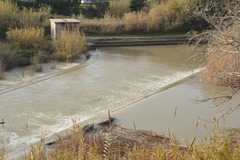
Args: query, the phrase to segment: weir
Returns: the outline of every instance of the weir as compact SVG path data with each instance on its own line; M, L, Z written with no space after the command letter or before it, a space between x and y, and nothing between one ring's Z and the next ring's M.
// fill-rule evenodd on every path
M9 155L17 155L15 151L24 148L28 148L30 143L35 143L43 137L47 137L56 134L68 128L71 128L73 119L78 123L88 122L89 120L103 117L108 109L117 113L122 109L126 109L130 106L142 103L142 100L148 99L155 95L161 91L167 92L169 88L174 88L183 82L184 83L193 76L202 71L203 67L193 70L191 66L196 66L197 60L187 61L188 55L186 51L180 52L179 46L146 46L144 47L125 47L101 48L95 51L91 51L92 56L91 60L95 63L91 63L62 74L23 87L0 95L0 101L1 103L0 110L5 110L0 115L7 122L3 128L0 128L0 145L5 148ZM191 117L188 123L192 123L197 117ZM167 111L163 113L170 117L172 112ZM145 117L146 122L150 117ZM190 103L184 104L189 107ZM187 117L190 113L185 112ZM198 83L198 88L202 85ZM200 90L198 94L203 94ZM208 109L205 110L210 113Z

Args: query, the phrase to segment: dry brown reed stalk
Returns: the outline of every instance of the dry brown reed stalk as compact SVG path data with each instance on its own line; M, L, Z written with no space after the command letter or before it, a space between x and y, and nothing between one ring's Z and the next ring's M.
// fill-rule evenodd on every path
M9 70L18 65L17 64L18 57L16 53L16 48L15 50L14 46L4 43L1 43L0 41L0 55L1 71L4 72L5 70Z
M30 150L29 154L28 154L23 158L26 160L43 160L47 159L46 157L46 153L45 149L44 142L42 139L39 144L35 145L31 145L29 150Z
M31 68L30 66L31 72L42 72L43 71L43 67L41 63L42 63L43 53L44 52L39 51L38 53L33 55L34 56L30 58L31 64Z
M229 135L228 133L218 132L214 132L211 137L210 141L200 144L195 143L197 138L195 136L187 147L180 148L178 144L174 139L174 135L172 135L173 139L169 148L165 148L160 145L149 147L149 144L135 145L127 148L127 144L125 145L117 145L117 139L114 139L113 135L110 134L106 135L106 141L102 144L96 139L85 139L84 134L77 124L74 124L73 131L71 134L67 134L65 138L61 138L56 144L54 149L46 156L43 142L41 145L37 145L31 148L30 152L26 159L44 159L48 160L69 159L86 159L90 160L101 159L136 159L134 160L143 159L157 159L161 160L172 159L185 159L183 160L201 159L205 160L210 159L228 159L235 160L239 159L240 151L240 143L233 136L233 134Z
M1 149L0 152L0 160L6 160L6 154L4 149Z
M50 69L56 69L57 61L53 59L50 63L52 63L50 65Z
M5 63L4 65L3 59L0 59L0 79L4 79Z

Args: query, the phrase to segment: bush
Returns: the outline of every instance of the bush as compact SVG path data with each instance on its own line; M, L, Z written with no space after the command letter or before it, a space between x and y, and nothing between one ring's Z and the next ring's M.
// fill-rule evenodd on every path
M239 88L240 86L240 52L238 47L240 40L238 36L239 29L240 25L239 23L235 23L235 24L222 32L214 35L219 39L214 39L208 46L208 51L206 57L206 69L203 73L205 80L211 83L219 85L224 85L229 86L233 88Z
M14 27L17 21L18 17L19 10L17 6L18 5L13 4L10 0L7 0L3 2L0 1L1 5L0 3L0 39L4 39L5 37L5 32L9 29L7 28L11 28Z
M0 70L1 70L0 72L2 72L6 70L12 69L12 68L17 66L18 57L16 53L16 49L13 48L13 46L11 46L8 44L6 44L0 43Z
M43 6L37 9L29 8L31 9L23 8L20 13L19 23L18 27L23 28L36 27L40 27L49 26L49 19L52 8L48 6Z
M110 14L105 14L103 19L100 20L101 26L100 24L101 28L101 33L108 34L117 34L123 32L123 23L113 16L109 15Z
M51 9L49 6L44 6L40 7L37 9L32 9L22 8L22 10L19 9L17 5L10 0L5 0L4 2L0 1L0 27L0 36L1 40L6 38L6 34L5 33L11 29L16 28L20 28L39 27L44 27L49 26L49 22L48 20L50 15Z
M29 27L31 28L19 29L13 29L7 32L7 39L13 43L13 44L17 46L21 49L40 49L44 42L44 30L43 28L35 27Z
M168 12L170 12L168 6L168 4L163 4L159 5L154 5L150 8L148 16L148 27L147 25L148 31L155 31L159 30L164 31L166 30L166 26L168 25L168 18L170 13Z
M110 0L109 3L109 8L108 12L113 16L119 18L121 18L124 14L125 13L129 11L130 9L131 1L129 0Z
M125 13L123 19L123 21L126 32L145 32L148 24L146 23L148 23L146 15L146 12L142 11L138 11L140 12L133 12Z
M67 33L56 40L54 42L55 51L54 53L57 59L65 61L71 61L82 53L86 50L86 42L84 36L79 32L67 32Z
M85 32L90 33L101 33L108 34L131 33L138 33L167 32L172 31L176 32L183 31L188 31L189 29L195 27L189 22L193 22L195 20L197 24L198 20L188 13L194 12L192 10L196 7L197 3L190 2L189 0L169 0L164 2L162 1L157 1L160 3L152 3L147 6L141 10L129 12L128 1L111 0L109 6L109 10L106 12L104 17L100 19L86 19L81 16L80 22L81 20L81 27Z

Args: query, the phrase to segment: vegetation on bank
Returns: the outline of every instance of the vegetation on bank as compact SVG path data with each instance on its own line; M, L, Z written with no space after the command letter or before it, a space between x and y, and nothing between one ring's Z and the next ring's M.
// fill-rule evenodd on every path
M124 4L120 3L110 4L106 11L101 18L89 19L82 15L76 16L82 23L82 30L87 33L116 34L141 33L149 33L173 31L187 31L191 29L204 29L206 24L210 24L212 31L203 32L202 40L208 40L208 51L206 54L207 69L204 74L208 81L222 85L227 85L233 89L234 93L238 92L240 87L239 74L240 63L239 58L239 19L235 14L234 21L225 21L224 15L234 17L230 14L219 15L216 19L209 19L206 15L210 15L218 9L225 9L217 6L208 9L204 8L200 17L196 16L189 16L199 3L192 3L186 0L167 0L161 3L144 5L135 10L131 4L126 0ZM80 33L74 34L70 33L63 37L55 41L51 42L46 28L50 28L48 20L51 15L51 8L46 6L36 9L19 8L16 4L6 0L0 4L0 37L2 41L0 44L0 78L3 78L2 71L18 66L41 63L43 55L55 55L56 59L69 61L73 60L79 53L84 51L84 46L85 40ZM240 159L240 146L238 140L233 146L233 136L214 134L209 141L202 144L195 144L195 139L187 145L188 150L179 150L174 140L169 149L164 149L161 145L150 149L147 145L143 146L138 146L122 148L109 148L111 145L108 146L108 151L119 149L124 150L124 154L113 154L113 152L103 153L104 147L96 141L92 143L86 143L81 130L73 130L72 136L65 140L61 141L59 147L55 148L49 155L46 155L43 145L33 146L30 153L25 159ZM5 153L0 151L0 159L5 159ZM199 22L204 22L202 27L199 28ZM237 3L233 6L239 9ZM231 13L235 13L233 9L230 8ZM42 70L38 66L35 70ZM111 141L106 144L115 143Z
M169 0L164 2L151 4L143 0L141 3L137 1L123 0L110 0L108 4L100 3L103 5L108 5L103 8L100 18L89 19L84 17L83 14L76 15L75 17L81 20L81 32L74 34L67 34L63 37L55 41L51 41L50 36L50 29L49 18L56 16L56 10L58 2L49 4L47 1L21 2L15 3L10 0L1 1L0 11L0 38L1 48L3 48L0 52L0 68L1 78L3 78L3 72L12 68L20 66L33 65L55 59L66 61L74 60L78 55L84 52L86 42L82 33L83 32L87 34L110 34L114 35L118 34L155 33L157 32L162 33L172 30L179 30L184 23L182 18L190 11L189 9L195 7L186 0ZM88 12L93 12L88 9L91 5L86 7ZM100 5L98 2L92 5ZM73 5L69 5L71 11ZM41 69L36 69L37 71L41 71ZM69 4L71 2L65 1Z
M117 1L109 1L109 7L106 11L101 18L96 18L90 19L85 17L84 15L77 16L75 17L81 21L81 29L87 34L109 34L113 35L120 34L152 33L179 32L185 32L192 30L201 30L206 28L207 24L203 20L198 17L193 17L192 13L198 4L198 3L187 0L170 0L160 3L156 3L148 4L139 10L131 11L131 6L129 0Z
M42 71L41 63L49 61L56 59L60 60L67 61L73 60L85 50L85 43L84 37L79 30L76 34L66 35L60 38L67 38L68 40L64 42L64 48L62 43L60 48L59 46L61 39L57 39L55 42L50 39L50 29L49 18L50 18L52 9L48 6L42 6L36 9L32 8L21 8L15 3L10 0L5 0L4 2L0 1L0 23L0 79L4 78L3 72L12 68L17 67L31 65L33 70L38 72ZM60 56L60 52L61 54L61 59ZM75 41L73 44L73 40Z
M86 49L86 45L85 47L86 42L84 37L82 36L84 35L79 32L68 31L64 36L60 37L54 41L54 48L55 52L54 53L55 57L59 60L66 61L68 62L74 60L78 55L79 57L79 53L84 53Z
M201 41L207 42L207 51L208 52L204 53L206 62L206 68L203 74L206 81L212 83L212 84L228 86L232 91L232 95L225 98L228 99L238 92L240 88L240 46L239 48L240 40L239 35L240 27L239 10L240 6L239 1L228 1L225 3L208 2L207 5L199 5L196 11L196 14L204 18L211 26L212 30L207 30L203 32L193 34L193 39L195 39L197 44ZM239 105L234 107L240 107Z
M106 159L113 160L118 159L141 160L167 160L165 159L177 160L181 159L188 160L198 159L205 160L213 159L214 160L238 160L240 157L240 153L239 130L230 131L225 133L213 132L210 138L205 141L201 143L196 143L196 138L195 138L183 147L179 147L179 145L175 139L173 134L171 135L169 148L167 148L162 145L153 145L149 143L144 144L139 146L129 144L125 141L125 145L118 145L116 138L111 136L111 131L106 137L104 144L93 137L91 143L87 140L82 131L78 126L74 125L73 132L57 142L51 150L46 151L44 141L42 141L38 144L30 147L30 152L22 159L29 160L77 160L88 159L86 160ZM3 150L0 154L0 159L4 160L7 158Z

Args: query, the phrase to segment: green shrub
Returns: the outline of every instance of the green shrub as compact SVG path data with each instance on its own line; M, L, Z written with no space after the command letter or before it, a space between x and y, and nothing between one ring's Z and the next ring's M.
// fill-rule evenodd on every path
M29 27L31 28L20 29L16 28L11 30L6 33L7 35L7 39L15 45L19 47L21 49L37 49L41 48L41 47L45 40L44 37L44 30L43 28L35 27Z
M60 37L54 41L55 52L54 53L57 59L65 61L71 61L82 53L86 50L86 42L84 36L79 32L74 32L68 31L70 32L66 32L66 34Z

